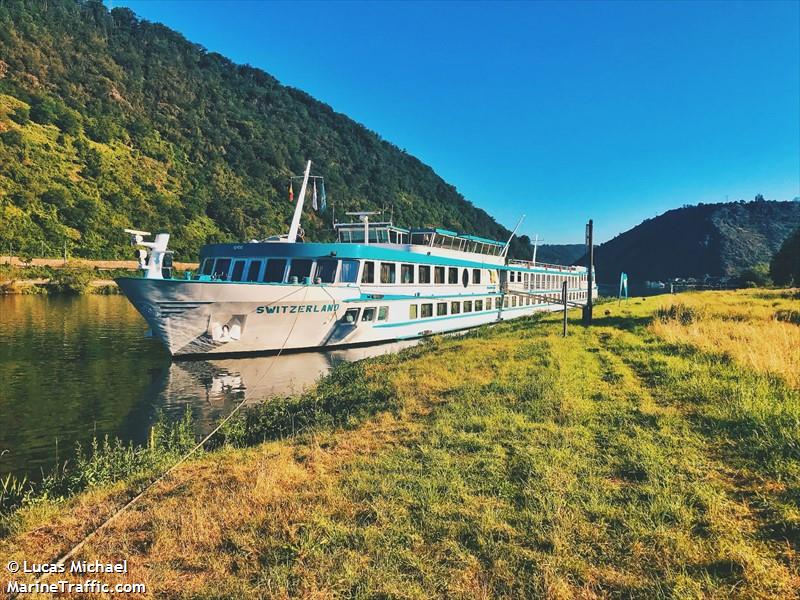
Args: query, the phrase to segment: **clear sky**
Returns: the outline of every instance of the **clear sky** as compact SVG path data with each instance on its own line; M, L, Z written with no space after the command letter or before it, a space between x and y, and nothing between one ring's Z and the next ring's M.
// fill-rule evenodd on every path
M110 7L126 5L143 18L163 23L210 50L263 69L285 84L300 88L420 158L473 202L511 229L520 213L528 214L520 233L539 234L551 243L583 242L583 222L593 216L599 242L662 212L686 204L752 198L760 192L768 199L790 200L800 194L800 2L485 3L473 2L176 2L105 0Z

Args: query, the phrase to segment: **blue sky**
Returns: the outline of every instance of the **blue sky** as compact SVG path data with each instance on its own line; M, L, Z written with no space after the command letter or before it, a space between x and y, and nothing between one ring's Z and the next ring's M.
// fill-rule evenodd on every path
M528 214L520 232L541 235L548 243L582 242L584 221L593 216L600 242L664 211L685 204L752 198L759 192L769 199L788 200L800 195L800 2L459 3L387 2L173 2L106 0L110 7L125 5L147 20L162 22L210 50L257 67L331 105L427 163L470 200L511 229L520 213Z

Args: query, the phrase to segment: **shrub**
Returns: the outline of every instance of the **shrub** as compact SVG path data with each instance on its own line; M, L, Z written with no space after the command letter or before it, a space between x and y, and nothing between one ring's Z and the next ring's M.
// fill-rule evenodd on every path
M782 309L775 312L774 317L777 321L781 321L790 323L800 325L800 310Z
M95 276L93 271L89 269L75 265L69 265L64 268L56 271L50 281L51 285L56 292L71 294L82 294L86 292Z
M655 313L655 318L664 323L674 321L686 326L700 320L701 315L697 309L687 306L681 303L673 304L668 307L662 307L657 309Z

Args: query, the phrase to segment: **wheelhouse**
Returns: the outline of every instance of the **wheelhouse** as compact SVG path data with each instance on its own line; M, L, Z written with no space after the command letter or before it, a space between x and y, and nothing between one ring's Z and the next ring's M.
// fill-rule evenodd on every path
M404 245L409 243L409 230L404 228L393 225L391 222L377 222L373 223L367 223L366 228L364 223L339 223L334 225L337 236L338 243L355 243L364 244L366 239L368 243L375 244L397 244Z

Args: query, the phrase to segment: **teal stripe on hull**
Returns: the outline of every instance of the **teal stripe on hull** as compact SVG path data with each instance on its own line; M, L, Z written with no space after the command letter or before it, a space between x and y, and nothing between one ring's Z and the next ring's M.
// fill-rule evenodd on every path
M502 318L502 314L504 313L545 306L551 306L551 304L539 304L535 305L528 305L520 307L504 308L500 311L499 309L493 309L490 311L463 313L456 315L452 315L437 317L422 318L418 319L394 323L385 323L372 326L375 328L387 328L404 326L417 323L422 325L433 322L440 321L486 315L494 313L498 313L498 318Z

